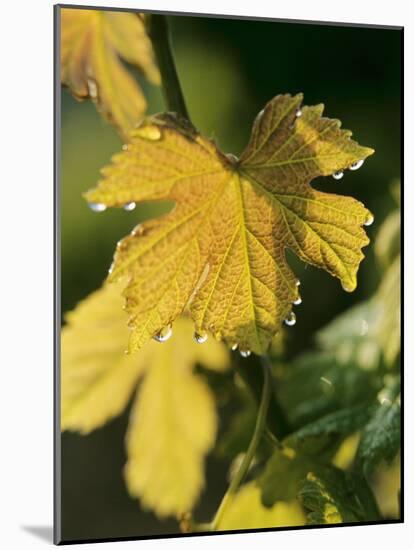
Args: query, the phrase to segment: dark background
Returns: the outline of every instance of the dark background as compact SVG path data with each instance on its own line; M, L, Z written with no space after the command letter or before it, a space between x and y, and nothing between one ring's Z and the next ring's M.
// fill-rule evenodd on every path
M174 16L170 20L177 65L192 120L202 133L215 139L224 152L240 153L247 141L253 119L267 101L279 93L305 93L305 104L325 103L327 116L341 119L344 127L352 129L356 140L377 151L358 172L347 172L340 182L329 178L316 180L315 187L355 196L375 214L375 223L367 232L373 239L383 218L394 206L388 190L391 180L400 177L401 81L402 32L398 30L295 23ZM160 211L159 206L139 205L132 214L118 210L95 214L88 209L80 194L97 183L100 169L121 146L117 133L101 119L90 102L77 103L65 89L62 94L61 176L62 270L62 313L68 311L102 283L109 267L116 242L138 223ZM151 514L140 510L139 503L128 497L122 477L122 469L125 462L124 440L129 410L121 416L85 438L71 433L62 435L62 533L64 539L123 537L177 532L177 523L172 520L160 522ZM352 304L370 295L378 283L379 275L374 259L372 247L368 247L359 274L358 288L352 295L343 292L338 281L322 271L306 266L290 256L289 261L302 282L301 291L303 303L298 310L298 322L289 332L287 354L293 355L312 344L314 332ZM225 489L228 462L216 457L210 457L207 470L207 490L201 498L198 517L206 518L214 511ZM148 85L137 75L147 94L150 113L163 111L161 91Z

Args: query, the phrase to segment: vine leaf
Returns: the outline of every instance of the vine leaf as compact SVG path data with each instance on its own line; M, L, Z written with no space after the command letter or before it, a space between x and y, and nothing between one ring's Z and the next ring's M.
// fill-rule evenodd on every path
M212 370L221 371L227 368L229 363L228 352L224 345L212 339L201 345L191 342L192 322L185 318L178 319L175 326L175 338L162 344L150 341L138 354L125 355L128 336L119 285L104 286L84 300L67 317L67 323L62 332L61 405L61 428L85 434L103 425L126 407L133 393L136 392L128 429L126 446L128 459L125 470L126 483L131 495L140 498L142 505L152 509L160 517L179 514L192 509L204 485L204 457L215 441L217 421L213 394L201 377L192 372L197 362ZM137 392L137 383L142 380Z
M285 258L285 248L291 249L305 262L324 269L340 279L344 288L350 292L356 288L356 274L363 255L361 250L369 241L361 225L371 222L371 213L354 198L317 191L308 184L318 176L327 176L344 169L372 154L374 150L360 146L350 138L352 132L340 129L340 121L322 117L323 105L301 108L302 94L294 96L280 95L271 100L255 120L250 141L240 159L221 153L215 144L170 114L158 115L147 120L130 134L130 142L103 171L103 178L96 188L86 193L88 202L120 207L130 202L153 200L172 200L176 207L166 216L143 224L122 240L115 255L111 280L127 276L129 281L124 293L132 330L130 351L138 350L150 337L175 320L188 306L198 332L209 330L217 338L259 354L265 353L273 337L292 310L292 302L298 299L297 281Z
M370 476L383 459L389 463L394 459L397 454L401 444L401 414L400 395L396 396L388 396L389 389L385 388L380 395L385 394L382 398L382 403L375 410L370 420L362 431L360 444L357 453L356 460L357 464L366 476Z
M310 457L298 455L295 450L289 447L285 447L281 450L277 448L267 462L264 470L258 480L258 483L261 490L261 500L264 506L269 507L280 501L288 502L296 497L299 489L299 485L314 465L314 461Z
M122 63L121 59L138 68L151 83L160 84L159 70L155 65L151 43L146 34L143 20L135 14L107 11L61 8L61 82L68 87L76 98L82 100L88 98L92 99L103 116L113 123L120 133L125 136L129 130L140 121L146 110L145 98L137 82Z
M324 524L351 523L363 521L376 521L380 519L377 505L370 489L363 477L350 472L344 472L334 467L321 467L317 473L310 471L302 483L298 496L308 514L308 524Z
M255 529L260 528L305 525L306 521L305 515L301 506L297 500L293 499L288 502L278 502L269 508L265 507L261 502L260 489L253 481L242 486L238 492L232 496L218 525L217 530Z

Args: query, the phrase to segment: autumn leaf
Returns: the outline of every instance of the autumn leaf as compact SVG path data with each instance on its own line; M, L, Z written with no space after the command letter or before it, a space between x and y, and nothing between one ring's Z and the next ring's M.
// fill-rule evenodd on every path
M323 269L339 279L347 292L355 289L357 271L363 256L361 250L369 241L361 225L371 223L372 214L354 198L318 191L309 185L317 176L328 176L348 168L355 168L374 150L360 146L352 140L350 131L340 129L340 121L322 117L323 106L301 107L302 94L294 96L280 95L271 100L255 120L250 141L239 160L218 150L214 143L198 134L190 125L168 114L150 118L130 134L130 142L124 151L114 156L97 188L85 193L88 202L119 207L131 202L154 200L170 200L175 202L175 208L164 217L144 223L120 242L113 264L111 281L126 276L129 281L124 292L132 332L128 349L134 351L174 320L188 307L197 332L209 331L232 346L238 344L240 350L264 354L283 321L294 322L292 304L299 300L298 283L285 258L286 248L290 249L305 262Z
M113 123L123 136L140 121L146 110L145 98L137 82L127 69L121 59L138 68L151 83L160 84L160 77L154 59L151 43L146 34L143 21L137 14L86 9L61 8L61 82L68 87L76 98L82 100L88 98L92 99L103 116Z
M293 499L288 502L278 502L269 508L265 507L261 502L260 489L253 481L242 486L236 494L230 497L225 511L220 521L217 526L217 530L257 529L260 528L271 528L287 526L291 527L299 525L305 525L306 518L301 506L297 500Z
M106 285L81 302L67 317L67 324L62 331L61 404L61 428L85 434L103 425L109 420L123 411L135 392L134 402L129 422L126 447L128 459L125 469L126 484L131 495L139 498L143 506L150 508L159 516L176 515L192 509L204 485L204 457L214 444L217 428L216 410L213 394L201 377L193 372L196 363L220 372L229 366L229 357L225 346L211 338L202 346L192 341L193 324L189 319L179 318L175 324L175 338L163 343L150 342L137 354L125 355L128 337L119 284Z
M150 346L146 346L141 352L133 357L124 353L128 339L128 331L125 326L125 313L122 308L119 285L107 285L90 295L71 312L66 315L66 325L62 328L61 343L61 429L76 431L85 434L100 427L123 411L136 388L136 384L144 371Z

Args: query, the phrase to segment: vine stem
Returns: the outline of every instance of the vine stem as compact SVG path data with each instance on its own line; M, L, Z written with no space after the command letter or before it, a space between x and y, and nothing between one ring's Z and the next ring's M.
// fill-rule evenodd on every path
M188 120L190 120L179 80L173 55L171 42L167 19L165 15L157 14L151 14L147 23L148 33L151 39L162 80L162 89L167 108L170 111L175 112Z
M152 14L147 21L147 30L152 42L161 75L163 95L168 109L175 112L190 121L178 76L173 55L167 20L166 16L158 14ZM266 427L266 423L271 391L270 366L269 358L265 355L260 358L264 375L262 392L254 431L246 453L238 470L228 488L211 523L196 523L191 521L192 529L203 531L215 531L232 497L238 490L250 467L260 441L263 436L270 438L273 444L281 445Z
M261 360L264 376L263 388L254 431L248 448L241 464L237 472L233 478L226 493L223 498L211 524L211 530L216 530L230 501L232 496L237 492L251 464L257 450L258 445L265 432L267 415L270 399L271 386L270 375L270 362L268 356L262 356Z

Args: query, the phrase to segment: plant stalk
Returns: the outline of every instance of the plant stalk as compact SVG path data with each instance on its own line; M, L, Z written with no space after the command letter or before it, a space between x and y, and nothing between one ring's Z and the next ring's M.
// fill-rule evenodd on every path
M270 364L267 356L262 356L261 360L264 376L263 388L254 431L248 448L239 469L233 478L226 493L223 498L214 518L211 524L211 530L215 530L220 522L227 506L230 501L232 496L237 492L244 478L248 471L257 450L258 445L265 432L267 415L270 399L271 390L270 369Z
M174 112L190 121L178 76L173 55L171 42L167 19L165 15L157 14L152 14L149 18L147 25L149 35L151 39L161 76L163 95L168 110Z
M166 15L152 14L147 24L148 32L151 39L161 75L163 95L168 109L189 120L190 120L178 76L174 60ZM275 444L281 445L273 434L265 427L271 394L270 362L267 356L262 356L261 361L264 375L263 380L263 387L254 431L246 453L238 470L231 482L226 493L223 498L212 522L198 524L191 521L192 530L196 529L204 531L216 529L232 496L237 492L249 469L262 436L268 437Z

